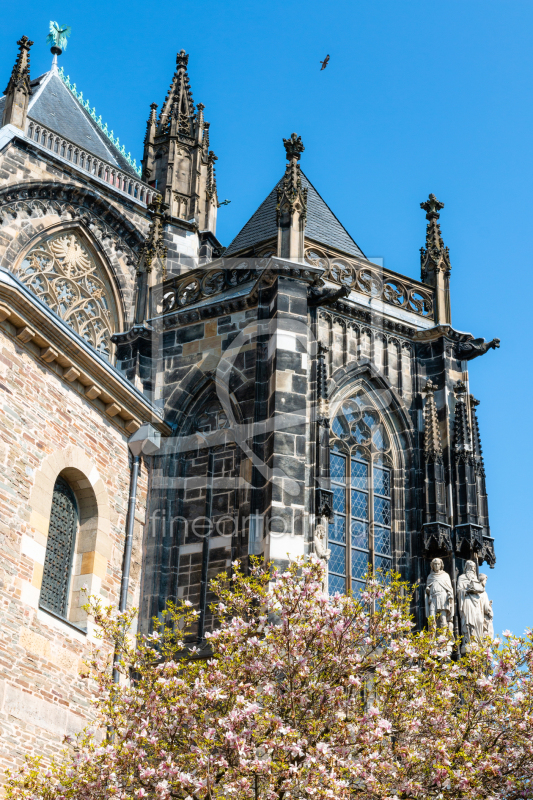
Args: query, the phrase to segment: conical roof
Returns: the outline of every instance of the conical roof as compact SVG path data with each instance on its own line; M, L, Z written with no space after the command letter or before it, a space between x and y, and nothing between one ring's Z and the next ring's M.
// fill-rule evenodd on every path
M28 118L43 125L99 158L129 174L138 178L138 174L125 157L98 125L91 115L65 84L56 70L52 70L31 81L32 93L28 109ZM0 98L0 119L5 99Z
M308 197L307 218L305 232L305 238L335 249L348 254L365 258L362 251L328 206L303 172L301 172L302 186L308 190ZM224 256L230 256L277 236L276 208L277 200L277 189L281 182L281 179L256 211L233 240L225 252Z

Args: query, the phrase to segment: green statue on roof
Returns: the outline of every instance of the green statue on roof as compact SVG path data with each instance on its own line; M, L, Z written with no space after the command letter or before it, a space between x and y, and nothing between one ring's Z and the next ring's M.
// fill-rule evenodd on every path
M67 46L67 40L71 32L71 27L64 25L61 28L56 21L50 21L50 32L47 37L46 42L51 45L51 51L54 55L54 62L56 61L56 57L62 53Z

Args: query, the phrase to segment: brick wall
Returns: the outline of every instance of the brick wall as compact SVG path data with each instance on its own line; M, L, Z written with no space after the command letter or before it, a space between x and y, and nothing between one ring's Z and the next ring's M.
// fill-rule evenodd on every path
M95 528L78 535L73 570L70 617L79 627L87 624L79 607L82 583L113 603L118 601L129 484L127 435L44 364L34 359L30 351L0 331L0 771L21 762L25 754L52 753L60 748L63 734L77 732L91 719L90 682L80 677L80 667L95 639L89 622L87 635L38 608L47 532L46 509L50 507L54 480L61 471L73 489L81 507L88 508ZM129 603L138 603L142 530L145 516L147 473L143 464L138 492Z

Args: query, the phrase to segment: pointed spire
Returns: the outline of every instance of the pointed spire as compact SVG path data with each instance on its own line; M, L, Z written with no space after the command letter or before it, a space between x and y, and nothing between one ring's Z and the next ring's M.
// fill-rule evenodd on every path
M466 404L466 387L463 381L458 381L455 385L454 389L456 398L455 409L455 438L454 447L456 456L464 456L472 453L472 443Z
M178 135L190 138L194 138L194 126L196 115L190 82L187 70L189 55L182 49L176 56L176 71L161 111L158 129L158 133L162 133L168 130L174 135Z
M442 462L442 445L436 405L434 397L434 393L437 387L429 379L425 387L426 395L426 402L423 414L424 418L424 446L426 461Z
M426 245L420 249L421 257L421 281L435 288L436 310L435 319L436 323L451 324L451 317L449 287L449 280L451 269L449 254L449 248L444 246L439 223L440 213L445 204L438 201L434 194L430 194L428 200L420 204L421 208L426 211L426 218L428 222L426 230Z
M472 394L469 397L470 402L471 414L472 429L473 451L476 464L476 471L485 476L484 462L480 437L479 426L476 409L480 402Z
M142 178L145 182L149 182L153 171L154 149L154 145L157 123L156 111L158 106L155 102L150 105L150 114L147 122L147 126L144 141L144 150L142 162Z
M29 98L32 94L30 83L30 48L35 43L24 36L17 43L19 51L9 82L4 92L6 98L2 122L2 126L11 124L23 130L25 129Z
M151 221L147 236L139 252L138 266L136 271L137 277L137 291L135 317L135 324L140 325L147 319L149 311L148 306L148 276L152 271L154 263L157 259L162 260L162 278L166 277L164 261L167 255L167 248L164 244L163 227L166 220L166 205L158 195L147 208Z
M299 164L300 156L305 149L300 136L292 132L290 139L283 139L288 163L281 183L277 189L277 198L278 256L295 260L302 260L304 247L304 233L307 214L307 188L302 187L301 173Z
M176 56L176 70L156 124L152 113L148 122L143 161L143 177L162 193L169 208L169 218L180 219L196 225L202 231L208 230L215 234L217 205L214 163L217 157L209 149L208 123L204 119L204 106L200 103L195 107L187 69L190 56L183 49Z

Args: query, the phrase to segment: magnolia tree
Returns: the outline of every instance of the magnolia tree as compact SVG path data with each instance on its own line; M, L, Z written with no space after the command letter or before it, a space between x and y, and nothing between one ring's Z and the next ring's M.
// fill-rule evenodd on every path
M120 652L121 684L113 684L111 660L97 653L90 667L99 691L95 700L99 729L87 731L50 765L35 760L8 781L7 795L22 800L141 798L192 800L216 799L321 800L425 798L531 798L533 794L533 639L508 636L505 643L488 641L456 662L449 658L449 640L437 631L415 632L409 611L410 590L395 577L387 585L370 580L360 597L328 596L323 590L324 573L320 561L296 562L275 579L257 566L247 577L236 563L231 577L221 576L213 584L220 602L215 606L218 628L208 636L209 657L187 648L185 634L196 613L186 604L170 608L151 636L134 639L126 634L134 613L116 614L92 600L92 609L110 651Z

